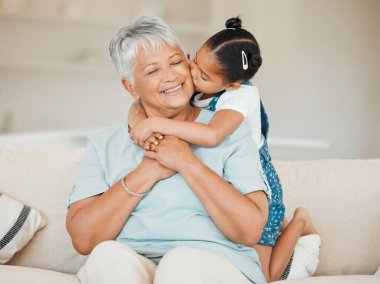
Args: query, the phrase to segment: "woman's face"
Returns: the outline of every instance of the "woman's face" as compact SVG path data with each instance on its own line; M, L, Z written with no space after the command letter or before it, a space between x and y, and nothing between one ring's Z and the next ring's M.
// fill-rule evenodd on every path
M213 94L221 91L226 89L227 85L224 81L222 76L219 74L218 65L219 64L214 57L212 53L207 46L203 45L197 52L194 58L190 63L191 73L193 80L194 86L196 91L201 92L207 94Z
M194 90L188 62L185 56L180 49L165 44L162 48L154 52L145 52L142 48L136 59L134 70L134 85L132 88L134 92L134 96L140 98L143 105L148 116L166 116L182 109L188 105Z

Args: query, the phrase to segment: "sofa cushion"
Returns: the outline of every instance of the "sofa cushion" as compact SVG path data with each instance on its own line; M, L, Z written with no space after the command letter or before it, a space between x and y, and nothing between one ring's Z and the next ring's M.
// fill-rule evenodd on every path
M78 167L83 155L83 149L43 150L0 150L0 187L2 192L18 200L21 200L30 206L38 209L46 219L47 225L44 229L38 232L29 244L12 258L9 264L40 268L71 273L76 273L80 267L84 262L84 257L79 255L73 248L71 241L66 229L65 222L67 211L67 199L74 183Z
M15 253L22 249L33 237L35 233L46 225L46 222L38 211L0 192L0 264L3 264L9 261Z
M369 284L376 284L380 283L380 277L379 277L372 275L347 275L343 276L327 276L311 277L300 279L295 279L283 281L270 282L273 284L332 284L330 283L337 284L358 284L362 283Z
M320 233L322 241L319 266L315 275L368 274L374 274L380 262L380 228L379 224L380 216L380 159L375 160L323 160L311 161L277 162L275 164L282 182L286 209L286 216L290 219L295 208L301 206L307 208L310 212L317 229Z
M380 254L378 249L380 245L380 228L379 224L380 210L378 203L380 199L380 160L321 160L317 161L276 162L275 165L279 173L284 189L284 196L288 219L296 207L303 206L309 209L322 238L320 262L316 275L361 274L374 274L380 262ZM14 256L9 264L27 266L71 273L76 273L84 263L85 257L79 255L73 248L65 226L67 198L72 188L84 150L80 149L46 150L0 150L0 185L1 191L39 210L47 221L47 226L36 234L28 246Z
M16 266L8 265L0 266L1 283L23 284L28 283L37 283L72 284L79 284L80 282L76 275L68 274L52 271L47 270Z

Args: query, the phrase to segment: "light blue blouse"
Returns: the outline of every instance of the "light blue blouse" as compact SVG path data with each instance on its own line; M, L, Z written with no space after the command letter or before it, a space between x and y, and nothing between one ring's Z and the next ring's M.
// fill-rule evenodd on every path
M216 226L202 204L179 173L169 178L157 182L151 190L141 201L134 210L121 231L116 240L127 244L141 254L158 263L161 257L171 249L180 246L187 246L211 251L224 257L228 260L252 281L256 283L266 283L265 278L261 271L257 253L252 248L231 242ZM81 163L79 173L74 188L69 197L69 205L79 200L105 192L123 176L136 168L144 157L143 150L134 144L129 135L127 125L118 125L89 136L85 156ZM243 122L242 125L221 143L213 148L207 148L191 145L196 156L200 158L202 162L227 181L237 190L244 194L260 190L265 191L269 199L271 195L266 183L261 168L258 152L249 127ZM208 124L215 112L201 110L196 122Z

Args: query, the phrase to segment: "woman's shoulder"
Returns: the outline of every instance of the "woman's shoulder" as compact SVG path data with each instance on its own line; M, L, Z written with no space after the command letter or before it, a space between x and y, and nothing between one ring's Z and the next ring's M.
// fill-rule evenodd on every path
M118 124L112 126L101 128L96 131L93 133L89 134L87 138L93 145L97 146L101 146L109 143L112 142L114 143L119 141L125 143L126 139L130 139L128 131L128 128L126 124Z

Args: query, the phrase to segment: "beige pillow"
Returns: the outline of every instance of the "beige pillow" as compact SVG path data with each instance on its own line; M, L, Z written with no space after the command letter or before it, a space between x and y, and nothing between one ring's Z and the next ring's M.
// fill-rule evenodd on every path
M35 233L46 225L46 222L38 211L15 200L4 194L0 193L0 264L3 264L9 261L15 253L22 249L33 237Z

